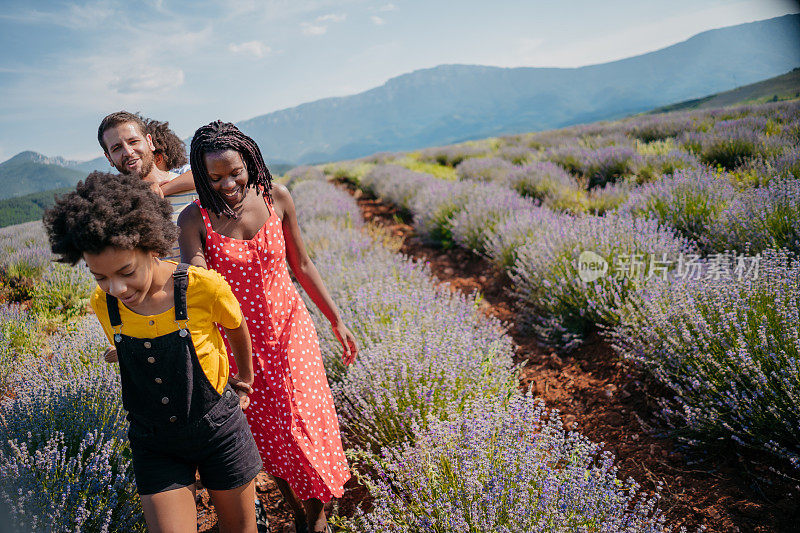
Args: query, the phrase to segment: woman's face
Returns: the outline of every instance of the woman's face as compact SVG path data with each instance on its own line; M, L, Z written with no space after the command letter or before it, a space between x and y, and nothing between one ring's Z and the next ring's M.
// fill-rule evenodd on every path
M244 199L247 183L249 178L246 166L239 152L229 149L225 150L205 153L203 157L209 175L210 183L213 189L220 194L227 204L234 208Z
M103 291L116 297L128 308L134 308L145 300L151 291L155 264L153 253L139 249L131 250L109 247L98 253L84 252L83 257L98 284Z

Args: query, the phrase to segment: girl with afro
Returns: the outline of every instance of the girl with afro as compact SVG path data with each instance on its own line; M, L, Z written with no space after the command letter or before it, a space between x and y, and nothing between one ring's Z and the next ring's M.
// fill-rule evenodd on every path
M120 362L123 407L128 411L130 445L135 478L148 528L152 531L196 531L197 521L194 491L196 470L210 494L219 518L220 531L256 533L254 478L263 465L243 411L249 404L253 372L250 336L239 305L227 282L214 271L158 259L168 253L178 230L171 221L171 205L151 192L148 184L137 177L94 172L45 213L45 224L52 250L62 261L73 265L83 259L98 282L90 302L112 346L105 354L106 360ZM239 376L230 376L227 351L217 326L225 332L231 355L236 362Z
M279 488L294 510L297 531L325 532L327 528L323 504L333 497L341 497L350 473L342 448L337 417L322 361L315 328L308 311L290 278L287 262L298 282L329 321L335 335L342 345L345 364L351 363L358 353L354 337L345 325L318 272L305 250L293 201L285 186L274 185L257 144L230 123L217 121L198 129L191 143L190 162L199 200L187 207L179 216L181 257L183 261L215 270L225 277L239 300L251 334L255 371L254 390L247 416L267 471L274 476Z

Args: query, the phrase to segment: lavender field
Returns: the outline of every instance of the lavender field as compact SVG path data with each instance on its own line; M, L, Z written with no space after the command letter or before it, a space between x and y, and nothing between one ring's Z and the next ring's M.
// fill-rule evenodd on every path
M698 112L665 114L478 141L409 153L380 153L364 159L296 169L283 178L293 193L307 247L362 351L352 367L342 366L338 344L320 313L314 316L351 465L371 494L371 506L331 520L337 531L602 532L675 530L659 506L660 496L619 475L617 458L578 431L565 429L559 413L519 385L519 368L513 363L514 345L503 324L480 311L480 294L463 295L435 282L428 267L399 253L396 241L365 223L353 197L327 181L342 179L398 208L426 243L446 249L465 248L486 258L507 275L521 325L543 345L563 353L575 353L591 334L599 332L626 363L643 370L657 383L659 430L676 435L690 453L714 447L755 451L765 457L790 492L800 475L800 103L785 102ZM0 315L0 497L20 531L144 531L144 524L134 487L116 367L100 361L105 339L85 303L95 283L86 270L51 263L39 222L0 230L2 292L5 299Z

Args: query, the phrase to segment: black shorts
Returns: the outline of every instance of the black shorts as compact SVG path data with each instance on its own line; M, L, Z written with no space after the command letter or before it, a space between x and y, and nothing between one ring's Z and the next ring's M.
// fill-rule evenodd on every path
M238 395L228 386L217 404L201 419L177 431L166 428L148 428L132 420L128 434L132 451L134 472L138 493L142 495L154 494L195 484L195 471L199 471L202 484L210 490L229 490L246 484L256 477L263 466L257 447L246 418L239 405Z

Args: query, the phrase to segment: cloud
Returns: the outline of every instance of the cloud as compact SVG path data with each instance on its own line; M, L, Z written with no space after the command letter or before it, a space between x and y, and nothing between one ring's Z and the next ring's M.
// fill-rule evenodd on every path
M377 7L377 11L382 12L386 12L393 11L397 9L397 6L391 3L390 3L378 8Z
M378 16L374 15L370 17L371 21L376 25L380 26L385 24L386 22L384 19Z
M321 35L327 33L327 23L337 23L346 20L346 14L327 14L318 17L312 22L303 22L300 24L303 35Z
M328 14L318 17L315 22L343 22L346 18L346 14Z
M109 88L120 94L140 94L144 93L151 94L163 93L181 86L184 82L185 77L182 69L169 69L150 67L148 66L143 68L141 72L137 72L116 76L109 84Z
M255 41L244 42L239 44L231 43L228 45L228 49L232 52L239 54L251 54L256 57L260 58L271 52L271 48L260 41L254 40Z
M313 23L301 22L302 33L305 35L320 35L324 34L328 30L326 26L312 24Z
M98 0L82 4L69 4L66 9L47 11L42 11L34 9L18 13L0 15L1 18L22 23L37 24L48 24L60 26L72 29L90 29L103 25L114 13L114 9L108 0Z

